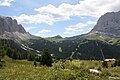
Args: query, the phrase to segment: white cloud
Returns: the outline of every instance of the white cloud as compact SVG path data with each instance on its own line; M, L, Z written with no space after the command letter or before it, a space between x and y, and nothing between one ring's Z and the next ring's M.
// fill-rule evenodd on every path
M2 0L4 1L0 1L0 6L8 6L9 7L14 0Z
M46 33L50 33L51 31L52 30L44 29L39 31L35 34L34 35L42 37L48 37L44 34Z
M30 26L28 27L24 27L26 31L30 31L31 30L37 28L37 27Z
M95 25L97 21L87 21L86 24L91 25Z
M68 27L65 28L65 30L64 34L74 34L74 33L83 31L83 27L84 28L88 25L81 23L77 23L79 24L72 25Z
M95 25L96 23L96 21L92 21L88 20L90 21L86 21L86 23L78 23L74 25L70 25L70 26L65 28L65 30L64 34L74 34L78 32L83 32L86 27L87 29L87 26L91 25ZM86 33L90 31L91 31L92 28L91 28L86 32L84 33Z
M29 15L23 14L18 17L14 17L20 22L35 23L45 23L51 25L55 22L59 21L68 20L69 20L71 16L80 16L78 17L84 16L99 17L107 12L115 11L119 11L120 10L119 6L120 8L120 2L119 2L120 0L80 0L78 4L73 5L65 3L62 4L57 7L54 6L50 4L49 5L38 8L35 9L35 11L39 12L35 15Z
M44 39L45 35L43 34L37 33L33 35L41 37L43 37Z
M46 6L36 9L34 10L37 11L41 14L46 15L47 15L57 21L60 21L62 18L62 20L66 20L69 19L70 16L74 14L73 13L72 11L74 10L74 6L73 5L62 3L64 4L62 4L58 7L56 7L50 4Z
M18 22L29 23L45 23L51 25L53 24L54 20L51 18L49 16L40 14L32 15L29 16L25 14L20 15L19 17L15 17L15 15L13 18L17 19Z
M100 1L96 0L83 0L78 3L80 4L75 5L75 10L76 10L75 14L79 16L83 15L86 16L99 17L107 12L115 11L119 11L120 10L119 6L120 8L120 4L119 0L98 0Z
M48 33L52 31L50 30L45 29L38 31L38 33Z

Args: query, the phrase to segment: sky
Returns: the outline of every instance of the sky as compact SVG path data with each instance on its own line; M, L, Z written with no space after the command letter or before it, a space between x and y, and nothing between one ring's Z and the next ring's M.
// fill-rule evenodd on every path
M84 34L89 32L95 25L100 16L101 16L108 12L116 12L120 10L120 0L0 0L0 16L7 16L12 17L12 18L17 20L19 24L22 24L26 31L34 35L42 37L50 37L58 35L60 35L63 37L69 37Z

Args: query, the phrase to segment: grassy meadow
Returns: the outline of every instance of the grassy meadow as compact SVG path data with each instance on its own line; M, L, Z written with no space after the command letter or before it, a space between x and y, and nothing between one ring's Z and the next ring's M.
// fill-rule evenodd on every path
M120 67L116 67L102 68L102 62L100 61L81 60L75 60L71 61L67 60L66 62L58 61L57 63L53 63L53 65L52 67L40 66L38 62L37 65L37 67L33 66L33 62L32 61L22 60L13 60L10 58L6 56L5 56L3 60L5 61L4 64L5 65L1 68L0 69L0 80L120 80ZM90 70L91 68L95 68L99 70L100 71L102 72L99 74L94 74L89 72L89 68Z

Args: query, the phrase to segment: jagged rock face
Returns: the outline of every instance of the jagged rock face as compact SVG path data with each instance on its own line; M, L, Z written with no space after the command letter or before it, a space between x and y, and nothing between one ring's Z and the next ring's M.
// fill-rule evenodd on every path
M21 26L23 25L18 25L16 20L12 20L12 18L8 17L0 17L0 34L2 34L6 31L7 32L15 32L26 33L25 29Z
M32 36L28 33L27 33L23 27L21 26L23 25L18 24L16 20L15 19L13 20L12 18L8 17L0 17L0 36L4 38L11 39L15 39L26 40L32 38Z
M96 33L108 36L113 37L120 37L120 10L119 12L115 12L107 13L99 18L98 22L97 23L90 33Z

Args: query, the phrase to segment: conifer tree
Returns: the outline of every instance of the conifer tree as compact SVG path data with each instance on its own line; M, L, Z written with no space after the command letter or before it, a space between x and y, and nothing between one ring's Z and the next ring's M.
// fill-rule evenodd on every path
M47 48L45 48L41 57L40 63L42 64L40 65L52 66L53 61L51 56Z

